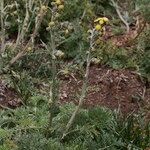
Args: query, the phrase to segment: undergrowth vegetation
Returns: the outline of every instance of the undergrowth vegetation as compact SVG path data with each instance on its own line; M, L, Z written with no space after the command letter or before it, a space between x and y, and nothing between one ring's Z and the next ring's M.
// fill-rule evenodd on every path
M81 109L77 116L75 121L71 129L67 134L66 139L60 140L64 129L68 120L71 116L75 109L75 104L69 104L62 106L56 111L55 116L53 120L52 127L49 132L46 127L48 123L48 116L49 112L48 108L45 104L45 100L39 99L37 102L37 97L35 103L32 98L32 106L18 108L14 110L1 111L1 118L0 123L1 127L0 132L0 143L2 144L0 148L10 150L14 149L25 150L50 150L48 149L57 150L63 150L61 149L70 150L82 150L87 149L91 150L104 149L112 150L121 149L144 149L150 146L148 143L150 142L150 129L148 125L144 120L142 114L133 116L128 116L126 119L120 118L118 112L113 112L108 109L104 108L96 107L88 110L86 109Z
M0 5L0 74L0 78L7 86L16 91L20 98L21 106L14 109L4 106L0 111L0 150L106 150L142 150L150 148L150 124L146 112L142 109L135 114L130 114L126 116L122 115L119 110L112 110L98 106L84 109L83 105L87 90L90 65L105 66L117 69L122 69L124 68L133 70L149 83L150 79L150 18L149 0L136 0L131 3L127 0L123 1L105 0L24 0L1 0ZM59 87L61 81L60 77L65 77L73 73L77 73L83 81L79 98L79 103L77 106L71 103L63 105L59 103L60 94ZM116 43L116 38L121 43L125 38L125 43L118 46Z

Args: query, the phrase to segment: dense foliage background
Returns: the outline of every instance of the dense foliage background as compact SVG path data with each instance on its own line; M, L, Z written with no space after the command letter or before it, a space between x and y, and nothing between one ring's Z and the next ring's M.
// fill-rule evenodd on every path
M0 72L1 76L0 80L4 80L7 86L14 89L21 98L21 106L14 109L8 107L4 107L0 111L0 150L80 150L118 150L141 150L150 148L150 127L149 120L144 109L139 110L138 114L130 114L125 117L117 111L113 111L106 108L96 107L87 109L81 108L76 117L71 127L63 139L62 136L63 133L69 120L76 108L74 104L59 105L51 100L51 94L56 101L59 96L59 77L55 83L56 76L65 77L73 72L78 73L84 79L84 73L87 62L87 51L91 46L89 40L89 30L94 29L94 20L99 17L106 17L110 20L105 29L105 33L101 34L95 41L91 54L94 65L98 65L110 67L117 69L125 68L134 70L140 75L141 79L149 89L150 73L150 8L150 4L149 0L116 0L55 0L41 0L37 1L33 0L1 0L0 4L1 10L0 51ZM37 86L44 83L47 88L40 91ZM120 46L115 42L116 38L121 44ZM52 118L52 123L49 119Z

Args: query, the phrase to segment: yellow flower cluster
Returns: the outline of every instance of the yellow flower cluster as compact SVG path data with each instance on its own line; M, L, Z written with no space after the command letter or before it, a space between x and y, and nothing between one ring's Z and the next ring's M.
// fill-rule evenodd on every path
M42 12L43 11L47 11L47 6L43 5L41 7Z
M56 5L57 5L58 10L63 10L64 8L64 0L54 0L53 4L54 3Z
M50 27L55 26L55 22L54 21L50 21L52 22L49 22L48 26Z
M29 46L26 50L27 52L31 52L32 51L32 47Z
M62 50L58 50L55 52L55 56L58 58L60 58L64 57L64 52L60 51Z
M55 22L54 21L50 21L48 24L48 27L45 29L48 31L50 31L51 28L55 26Z
M39 16L39 18L47 12L48 7L44 5L42 5L40 9L40 11L37 16L38 18Z
M45 29L48 31L52 28L56 26L57 24L57 19L60 15L61 14L57 11L59 10L60 11L64 9L64 0L53 0L51 3L51 4L53 7L54 12L53 15L52 19L53 18L48 24L48 27ZM67 34L67 31L66 32Z
M100 18L96 18L98 19L94 20L95 25L96 23L95 28L98 32L99 31L103 30L103 27L109 22L108 18L104 17Z

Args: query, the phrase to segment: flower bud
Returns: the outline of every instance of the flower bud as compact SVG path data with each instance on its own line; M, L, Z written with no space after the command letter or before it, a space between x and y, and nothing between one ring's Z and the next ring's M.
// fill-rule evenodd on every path
M51 27L55 25L55 23L56 22L52 21L50 22L49 22L48 26Z
M47 9L47 7L43 5L42 7L41 5L41 10L44 11L48 10Z
M61 0L56 0L55 4L60 5L62 4Z
M58 10L63 10L64 9L64 5L59 5L58 8Z
M55 54L56 57L61 58L65 55L64 54L61 50L57 50Z
M95 26L96 31L97 30L98 31L102 29L102 26L98 24Z

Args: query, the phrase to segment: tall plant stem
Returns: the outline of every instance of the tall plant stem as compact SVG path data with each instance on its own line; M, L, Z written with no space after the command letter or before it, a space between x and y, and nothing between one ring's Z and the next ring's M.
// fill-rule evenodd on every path
M53 116L53 109L55 106L56 102L57 82L56 75L57 77L57 69L56 62L55 53L56 49L53 33L53 31L50 31L50 35L51 43L52 55L51 53L52 57L52 81L49 96L50 94L49 101L49 113L50 111L49 116L49 128L51 127Z
M18 31L17 39L14 46L12 51L15 51L18 46L24 42L24 36L26 32L24 29L26 25L27 24L28 24L30 16L29 18L28 2L27 1L26 6L26 11L25 16L22 27L19 26ZM18 19L20 19L19 16L18 14Z
M66 137L67 133L73 124L76 117L76 116L80 110L80 109L82 106L85 99L87 89L88 83L89 72L91 59L91 50L93 46L93 38L94 34L92 31L90 38L90 47L88 51L87 52L86 66L86 70L84 80L83 82L81 94L78 105L72 115L70 119L67 124L62 136L61 139L62 140Z
M82 91L79 101L78 105L75 110L66 126L66 128L62 136L61 140L63 140L67 134L67 133L74 122L75 118L83 104L86 94L87 85L88 81L88 76L89 72L90 60L89 62L90 58L90 52L87 57L87 62L88 60L87 64L86 69L85 79L82 87Z

